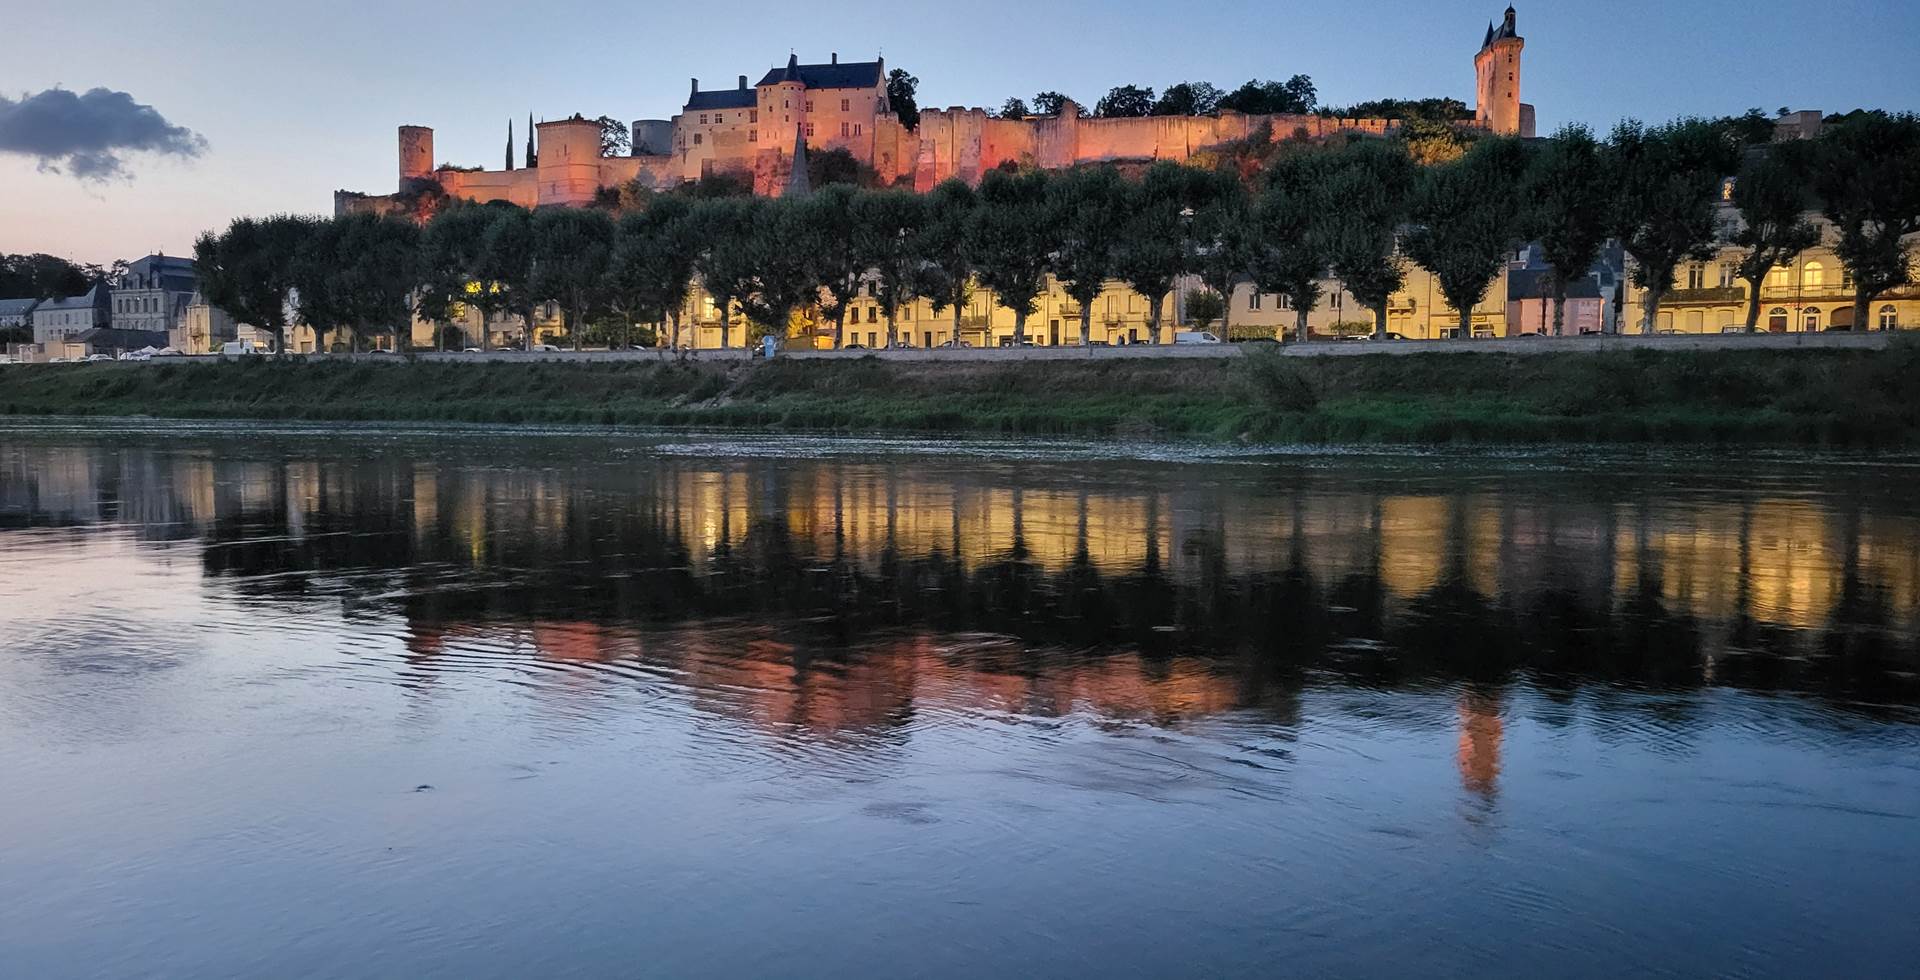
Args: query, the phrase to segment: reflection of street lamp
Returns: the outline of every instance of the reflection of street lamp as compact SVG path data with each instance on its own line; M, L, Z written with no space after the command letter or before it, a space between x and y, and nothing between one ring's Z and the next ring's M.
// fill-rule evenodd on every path
M1183 325L1185 318L1185 290L1175 288L1174 327L1176 331ZM1192 239L1192 222L1195 212L1191 207L1183 207L1180 213L1183 240L1190 243ZM1160 337L1154 336L1151 343L1160 344ZM1202 250L1195 246L1194 254L1200 254ZM1230 303L1230 297L1226 300Z

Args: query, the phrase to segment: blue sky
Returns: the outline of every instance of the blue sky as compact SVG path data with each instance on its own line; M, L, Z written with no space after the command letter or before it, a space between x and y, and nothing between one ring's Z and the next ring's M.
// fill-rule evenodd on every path
M1251 77L1313 76L1324 101L1340 104L1380 97L1472 96L1471 55L1505 3L1474 0L1345 0L1339 3L1229 0L1204 4L1110 0L1041 4L986 0L918 13L895 1L806 4L814 15L795 25L776 2L645 4L599 0L284 3L267 0L20 3L2 13L9 52L0 62L0 95L15 99L49 88L122 90L207 140L198 158L129 156L130 181L83 182L67 174L42 172L33 157L0 153L0 251L49 251L86 261L188 250L196 233L242 214L328 211L336 187L386 193L395 183L395 126L432 125L440 161L498 167L509 117L522 141L526 114L666 118L681 105L691 75L716 88L784 61L791 48L807 62L878 54L920 76L922 105L997 105L1008 96L1056 88L1089 103L1114 84L1207 79L1229 88ZM1736 113L1748 107L1920 109L1920 5L1902 0L1834 0L1816 5L1759 0L1615 0L1605 3L1547 0L1518 5L1526 49L1522 95L1537 107L1542 131L1573 120L1604 129L1621 118Z

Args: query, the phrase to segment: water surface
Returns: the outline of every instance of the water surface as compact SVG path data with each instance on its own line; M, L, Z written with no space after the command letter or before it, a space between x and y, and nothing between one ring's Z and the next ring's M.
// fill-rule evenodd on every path
M1913 461L1800 456L1268 453L1049 444L935 444L493 430L123 427L76 423L0 430L0 972L10 976L1201 975L1911 975L1920 951L1920 517Z

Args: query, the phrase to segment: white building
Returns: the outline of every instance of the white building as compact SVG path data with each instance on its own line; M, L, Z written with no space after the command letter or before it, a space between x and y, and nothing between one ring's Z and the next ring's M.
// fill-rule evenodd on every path
M107 285L96 283L84 295L44 301L33 309L32 315L35 343L45 345L55 343L88 330L111 325L111 291Z

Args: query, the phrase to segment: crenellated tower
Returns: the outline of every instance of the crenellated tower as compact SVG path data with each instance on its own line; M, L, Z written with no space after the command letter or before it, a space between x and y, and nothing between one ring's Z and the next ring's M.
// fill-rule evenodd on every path
M410 180L429 177L434 171L434 154L433 131L430 127L414 126L400 126L398 132L399 189L406 191Z
M1483 46L1475 57L1476 81L1476 120L1494 134L1531 136L1520 97L1521 57L1525 42L1517 33L1516 10L1509 6L1500 25L1489 24Z

